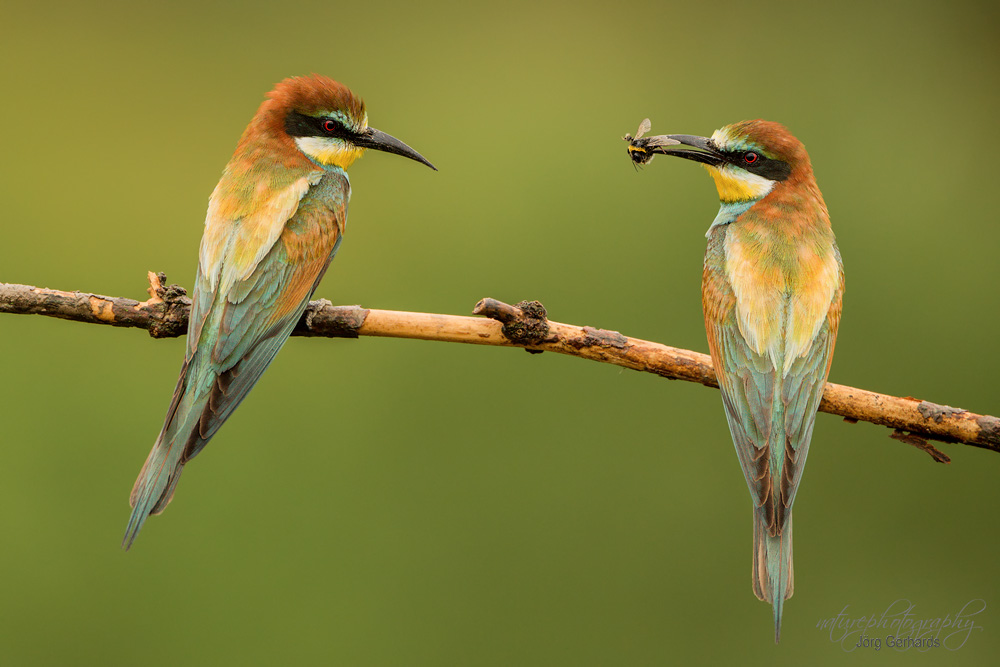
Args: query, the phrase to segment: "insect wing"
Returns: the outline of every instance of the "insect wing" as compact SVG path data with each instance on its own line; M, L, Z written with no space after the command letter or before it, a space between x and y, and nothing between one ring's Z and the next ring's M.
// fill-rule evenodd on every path
M646 118L640 123L633 141L636 141L651 129L651 123L649 118Z
M671 138L667 135L658 135L647 137L643 140L643 146L649 148L676 145L680 145L679 141Z

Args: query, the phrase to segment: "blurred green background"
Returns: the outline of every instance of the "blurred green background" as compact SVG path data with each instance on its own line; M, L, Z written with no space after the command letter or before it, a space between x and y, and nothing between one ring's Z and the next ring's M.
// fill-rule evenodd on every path
M29 317L0 316L4 458L0 468L0 659L5 665L576 665L745 664L987 664L1000 649L998 454L942 444L954 462L944 467L876 427L820 414L795 514L796 595L787 603L781 646L772 644L771 611L750 592L751 509L716 391L590 362L505 349L386 339L290 341L249 399L188 471L168 512L149 521L131 553L120 551L130 487L163 420L183 354L183 340L154 341L144 333ZM372 124L410 143L440 168L439 174L397 157L371 153L354 166L348 236L317 295L345 305L466 314L481 297L542 300L552 318L707 352L699 299L704 234L718 207L712 180L692 163L661 158L636 174L619 139L649 115L655 132L704 133L754 116L782 121L807 145L830 210L847 271L847 292L832 381L999 414L1000 236L997 209L998 10L995 3L745 3L441 3L8 3L0 11L3 142L0 280L143 299L147 269L191 287L208 195L263 94L283 77L316 71L342 80L366 99ZM977 630L960 651L843 651L817 623L847 609L852 616L879 613L900 597L913 601L917 618L942 617L975 598L987 600Z

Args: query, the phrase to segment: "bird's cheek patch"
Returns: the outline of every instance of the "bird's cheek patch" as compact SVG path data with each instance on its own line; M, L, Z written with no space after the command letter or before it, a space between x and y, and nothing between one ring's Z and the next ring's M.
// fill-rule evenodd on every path
M733 203L751 201L760 199L767 195L774 185L773 181L752 173L726 165L721 168L710 165L704 165L712 176L716 184L720 200L725 203Z
M363 154L364 150L349 143L340 141L334 142L321 137L307 136L309 137L297 137L295 141L300 150L315 161L323 165L340 167L345 169L352 165Z

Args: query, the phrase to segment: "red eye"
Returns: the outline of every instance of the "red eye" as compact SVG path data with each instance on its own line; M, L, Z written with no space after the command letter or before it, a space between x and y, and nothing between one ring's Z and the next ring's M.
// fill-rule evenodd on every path
M335 122L331 120L327 120L323 122L323 129L328 132L333 132L337 127Z
M748 152L744 154L744 161L748 164L753 164L758 161L758 157L759 157L756 153L752 152Z

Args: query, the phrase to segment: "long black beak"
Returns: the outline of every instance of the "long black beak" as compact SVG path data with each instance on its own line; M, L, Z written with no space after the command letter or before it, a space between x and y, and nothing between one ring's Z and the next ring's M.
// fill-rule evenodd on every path
M437 171L435 167L421 155L404 143L388 134L372 128L368 129L351 138L351 142L359 147L372 149L404 156L421 163Z
M677 134L679 135L666 135L666 137L679 142L682 146L657 147L650 150L650 152L681 157L713 166L718 166L726 161L724 156L710 139L698 136Z

